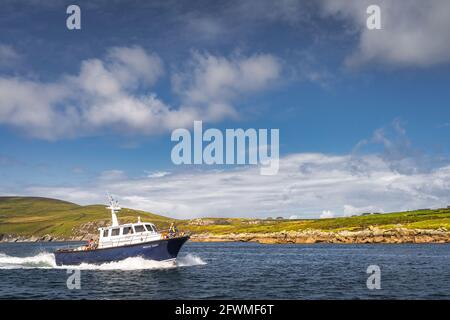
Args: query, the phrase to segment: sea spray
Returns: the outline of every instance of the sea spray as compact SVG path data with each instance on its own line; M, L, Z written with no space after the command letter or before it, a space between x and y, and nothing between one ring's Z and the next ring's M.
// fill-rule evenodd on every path
M190 266L202 265L206 265L207 263L203 261L200 257L190 254L185 255L187 256L179 257L177 260L177 266L181 267Z
M38 254L33 256L21 257L9 256L0 252L0 269L4 269L27 268L51 268L56 266L54 254L46 252L42 252Z
M56 266L55 257L53 253L44 252L33 256L23 257L9 256L0 252L0 269L34 269L38 268L43 269L69 269L92 270L141 270L164 269L169 269L179 267L186 267L206 264L200 257L189 254L178 258L176 262L170 262L147 260L141 257L135 257L129 258L119 261L106 263L98 265L92 264L83 264L76 266Z

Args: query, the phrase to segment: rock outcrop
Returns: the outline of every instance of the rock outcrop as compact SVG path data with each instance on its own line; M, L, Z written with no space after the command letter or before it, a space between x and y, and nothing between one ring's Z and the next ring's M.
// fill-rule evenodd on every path
M396 228L392 229L381 229L374 227L370 227L360 231L347 231L329 232L317 230L291 231L286 231L271 233L233 233L219 235L206 233L196 234L192 236L191 240L198 242L255 242L267 244L284 244L288 243L297 244L328 243L446 243L450 242L450 232L442 228L437 230Z
M9 234L0 234L0 242L45 242L58 241L62 241L69 240L61 237L55 237L51 235L47 234L43 236L28 236Z
M111 222L108 220L97 220L99 221L94 221L85 223L73 228L72 231L72 237L68 240L79 241L87 241L90 239L94 239L94 240L98 239L99 235L98 234L98 229L104 227L108 226Z

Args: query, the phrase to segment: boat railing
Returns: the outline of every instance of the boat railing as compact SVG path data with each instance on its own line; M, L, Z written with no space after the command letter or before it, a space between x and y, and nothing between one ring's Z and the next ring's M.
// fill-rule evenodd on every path
M111 246L107 246L110 247L119 247L119 246L135 244L141 242L146 242L152 239L157 240L158 240L156 236L159 234L157 233L137 233L139 234L134 234L129 238L113 240L111 240Z
M171 232L170 229L166 229L168 230L161 230L160 232L163 239L171 238L175 238L189 235L191 234L188 232L179 231L175 232Z

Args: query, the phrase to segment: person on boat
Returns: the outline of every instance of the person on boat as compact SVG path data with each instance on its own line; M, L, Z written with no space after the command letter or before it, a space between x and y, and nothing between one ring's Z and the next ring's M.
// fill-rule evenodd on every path
M170 227L169 228L169 232L170 236L174 236L177 232L177 228L175 227L174 223L171 223Z
M88 241L87 250L92 250L94 245L94 241L92 238Z

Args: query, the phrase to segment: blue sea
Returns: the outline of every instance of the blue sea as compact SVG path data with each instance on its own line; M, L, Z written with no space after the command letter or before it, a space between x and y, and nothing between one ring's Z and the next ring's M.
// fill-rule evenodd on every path
M176 265L134 258L102 265L81 265L69 271L61 267L56 267L52 252L68 243L0 243L0 299L223 299L450 299L450 244L393 245L377 244L344 245L330 244L296 245L264 245L253 243L189 243L183 247ZM372 265L380 267L380 289L368 289L366 282L369 276L366 269ZM68 278L79 271L79 289L67 286Z

